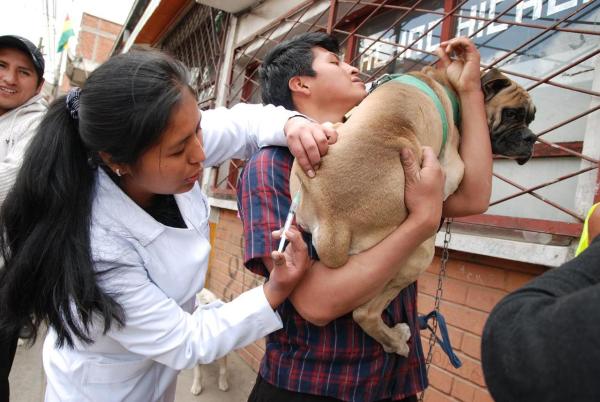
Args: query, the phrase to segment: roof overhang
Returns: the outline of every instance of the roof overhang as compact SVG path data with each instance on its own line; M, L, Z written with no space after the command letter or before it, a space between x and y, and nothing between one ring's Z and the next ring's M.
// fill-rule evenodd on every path
M139 31L133 42L136 44L148 44L152 46L156 45L172 27L185 13L194 2L193 0L162 0L154 10Z
M261 2L261 0L196 0L198 3L218 9L225 11L229 13L236 14L242 12L251 8Z

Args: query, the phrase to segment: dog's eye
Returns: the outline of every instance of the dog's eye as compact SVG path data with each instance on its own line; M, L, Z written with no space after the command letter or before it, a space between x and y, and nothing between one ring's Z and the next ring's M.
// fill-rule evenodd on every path
M505 119L516 121L523 121L525 118L525 110L521 109L507 108L502 111L502 118Z
M503 114L503 118L512 119L514 119L516 116L516 111L513 109L504 109L502 113Z

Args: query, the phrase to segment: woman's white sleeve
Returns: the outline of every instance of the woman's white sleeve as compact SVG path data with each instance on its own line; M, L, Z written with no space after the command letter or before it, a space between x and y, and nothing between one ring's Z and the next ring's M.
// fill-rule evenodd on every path
M124 309L127 324L123 327L111 329L107 335L115 340L128 350L134 353L145 356L175 369L191 368L198 363L209 363L235 349L243 347L282 327L281 318L270 306L261 286L243 293L235 299L216 308L197 309L193 314L186 313L174 300L167 297L148 277L144 267L132 265L123 265L124 260L120 258L118 269L105 273L103 287L115 295L116 299Z
M201 124L206 157L205 166L216 166L231 158L240 159L247 159L261 147L270 146L287 146L284 130L284 126L288 119L299 113L290 111L280 106L239 103L230 109L222 107L202 112Z

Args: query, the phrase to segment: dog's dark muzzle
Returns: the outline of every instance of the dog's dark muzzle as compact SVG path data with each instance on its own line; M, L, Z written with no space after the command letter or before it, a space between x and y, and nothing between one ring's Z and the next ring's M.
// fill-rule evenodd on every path
M494 154L512 157L516 160L519 165L522 165L530 159L533 153L533 146L537 138L535 134L527 127L514 127L492 134L492 150Z

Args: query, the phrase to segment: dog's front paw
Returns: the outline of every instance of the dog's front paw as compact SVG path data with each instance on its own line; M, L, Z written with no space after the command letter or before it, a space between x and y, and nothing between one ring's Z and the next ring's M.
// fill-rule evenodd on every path
M194 380L194 381L190 389L190 392L194 395L199 395L202 391L203 390L202 385L199 381Z

